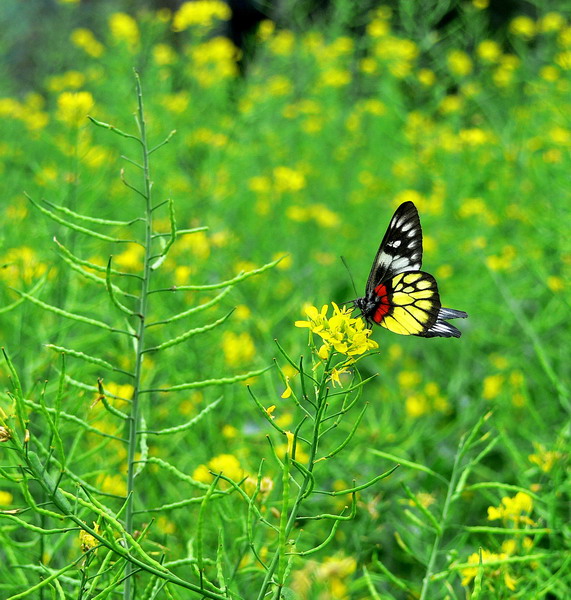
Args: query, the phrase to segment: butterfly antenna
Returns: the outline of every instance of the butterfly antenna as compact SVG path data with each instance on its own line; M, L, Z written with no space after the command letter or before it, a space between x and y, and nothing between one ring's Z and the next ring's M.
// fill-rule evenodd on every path
M345 259L344 256L340 256L341 259L349 275L355 294L356 297L360 296L359 295L356 288L351 272Z

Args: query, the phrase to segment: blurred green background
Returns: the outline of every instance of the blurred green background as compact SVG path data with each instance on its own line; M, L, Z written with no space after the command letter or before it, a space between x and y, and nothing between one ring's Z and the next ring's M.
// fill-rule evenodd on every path
M464 529L488 524L486 510L510 493L497 489L466 493L454 510L456 528L438 558L440 571L483 548L499 557L544 551L553 555L532 568L524 561L487 577L489 597L565 598L570 580L563 572L568 549L569 338L570 200L571 28L569 3L426 2L257 4L210 2L156 5L136 2L4 2L1 9L0 175L2 179L0 289L5 309L0 315L0 335L31 397L38 394L44 380L56 384L58 356L44 344L58 344L95 354L126 369L132 359L128 343L63 320L30 303L11 305L44 276L47 282L35 295L62 308L121 325L105 293L65 266L56 250L54 236L77 256L105 266L111 253L115 267L139 273L142 255L137 245L114 246L68 231L36 210L22 193L92 216L129 221L142 215L142 202L121 183L120 169L133 184L139 174L121 155L138 160L136 144L89 123L86 116L135 132L134 67L141 75L151 146L176 133L152 158L155 201L175 200L179 228L207 226L209 231L180 239L156 276L154 288L218 282L286 255L277 267L234 288L214 314L199 317L196 328L236 307L226 325L145 363L151 387L236 374L269 365L277 354L274 338L295 358L307 349L306 331L293 327L306 306L348 302L356 296L340 257L345 257L361 296L373 257L396 206L410 199L419 208L424 234L424 269L437 277L443 305L469 312L459 340L396 336L378 327L379 354L360 363L362 375L380 374L362 394L371 407L342 460L326 465L323 487L350 486L352 479L366 480L394 466L369 451L379 450L448 475L459 439L491 410L487 426L497 445L469 472L469 481L516 485L536 493L532 519L553 532L507 550L504 539ZM400 483L406 482L434 514L441 514L443 492L428 475L406 468L361 496L355 527L340 527L334 548L321 553L311 586L305 589L303 565L293 577L299 597L368 598L360 567L369 565L380 597L411 597L370 561L377 555L395 576L421 582L430 535L418 530ZM267 455L266 428L242 384L151 399L146 418L156 428L177 425L222 394L223 400L215 414L193 431L150 449L189 474L223 456L241 473L257 473L260 457ZM105 492L123 494L124 448L87 441L95 453L78 456L78 468ZM275 405L284 428L296 418L295 407L280 398L284 385L273 371L251 383L263 406ZM185 547L191 515L172 510L158 518L161 541L175 553ZM152 297L152 320L162 319L211 297L198 291ZM106 412L90 406L94 394L72 387L65 410L112 432ZM69 376L92 386L104 375L106 389L129 398L127 382L79 361L68 361ZM188 493L161 473L149 470L146 502L150 506ZM444 577L454 598L470 592L471 578L452 568ZM153 345L184 331L188 323L153 332ZM16 488L0 492L0 504L11 507L21 501ZM169 232L167 207L156 211L156 230ZM42 561L59 561L47 544ZM338 566L333 575L323 566L333 562Z

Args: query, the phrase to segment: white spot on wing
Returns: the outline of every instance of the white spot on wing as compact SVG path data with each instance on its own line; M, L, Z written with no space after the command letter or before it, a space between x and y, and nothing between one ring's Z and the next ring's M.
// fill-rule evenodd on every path
M401 271L407 268L410 268L410 264L408 259L405 257L400 257L393 260L391 267L394 271Z

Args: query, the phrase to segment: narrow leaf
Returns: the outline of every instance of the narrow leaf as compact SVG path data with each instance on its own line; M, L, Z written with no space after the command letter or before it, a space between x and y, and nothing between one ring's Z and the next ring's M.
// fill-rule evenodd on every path
M104 241L120 243L132 243L131 240L120 239L111 237L81 226L60 217L51 211L44 208L36 202L27 194L25 194L32 204L41 212L56 222L68 228L84 234Z
M140 390L140 393L170 392L183 391L189 389L198 389L208 387L230 384L246 380L260 375L273 368L273 364L271 366L255 371L250 372L232 377L219 378L186 383L172 386L168 388L156 388Z
M212 323L202 327L192 329L177 337L167 341L157 346L143 350L145 352L153 352L163 350L183 342L194 336L211 330L217 327L226 321L232 313L234 311L230 311L229 313L220 319Z

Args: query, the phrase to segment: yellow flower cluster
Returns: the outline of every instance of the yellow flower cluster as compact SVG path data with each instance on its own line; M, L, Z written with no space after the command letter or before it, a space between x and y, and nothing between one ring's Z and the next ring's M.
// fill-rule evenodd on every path
M99 542L93 535L84 530L81 530L79 536L80 547L82 552L87 552L97 546ZM97 533L99 533L100 529L98 524L94 522L93 525L93 530Z
M369 350L378 348L378 344L370 338L371 330L367 329L362 318L351 318L351 309L345 307L341 309L332 301L333 315L328 317L328 305L324 305L320 311L314 306L307 307L305 311L309 321L295 321L295 327L309 328L311 332L322 338L323 343L318 352L319 357L325 361L334 351L348 357L352 357L363 354Z
M132 51L138 46L140 39L140 34L138 25L135 19L126 13L118 12L113 14L109 18L109 25L112 37L118 42L122 42L127 44Z
M3 267L0 271L0 277L4 282L13 287L18 288L35 282L48 271L48 265L42 262L33 248L26 246L20 246L9 250L4 254L0 258L1 263Z
M347 582L351 575L355 572L357 565L355 558L338 554L333 556L325 557L324 562L308 561L304 568L295 570L293 574L292 589L298 598L316 598L344 600L348 597L349 588ZM322 593L318 596L313 592L317 592L313 586L318 586Z
M289 206L286 210L286 216L293 221L300 222L306 222L312 220L319 226L325 228L335 228L339 226L341 222L339 215L331 210L329 207L323 204L311 204L304 206L299 206L295 205Z
M480 568L480 564L486 574L486 579L488 582L488 587L492 587L494 579L501 578L508 589L512 591L516 590L517 580L512 576L507 565L496 564L499 561L507 560L508 556L507 552L498 553L494 553L482 548L480 561L480 553L474 553L468 557L468 563L475 565L472 567L464 568L461 572L463 577L462 580L462 585L467 586L478 574Z
M256 354L256 348L253 340L251 336L248 332L244 331L240 333L236 333L229 331L225 331L222 336L222 349L226 363L232 367L244 365L249 363L253 359Z
M541 444L534 442L535 453L529 455L528 459L531 463L536 465L545 473L550 472L557 463L561 463L565 458L565 455L561 452L548 450Z
M80 48L88 55L94 58L98 58L102 56L104 52L104 47L95 37L95 36L91 30L84 28L77 28L72 31L70 38L72 42L76 47Z
M219 36L192 47L190 51L191 62L188 67L188 72L191 77L195 78L201 87L209 88L219 83L237 76L238 72L236 61L239 55L239 51L228 38Z
M23 102L17 100L9 97L5 98L0 98L0 118L6 118L16 120L23 122L27 129L32 132L36 132L45 128L49 121L49 117L47 113L42 110L44 105L44 100L39 94L31 93L26 96Z
M210 473L222 473L237 483L243 479L245 472L241 465L237 457L232 454L222 454L214 457L205 465L199 465L194 471L192 475L193 479L205 483L210 483L215 477ZM222 482L221 487L227 487L229 484Z
M218 20L229 20L231 16L231 9L227 3L219 0L196 0L183 3L179 9L174 15L172 25L173 30L178 32L183 31L191 27L198 27L210 29Z
M90 92L83 91L79 92L64 92L58 96L57 103L57 109L56 118L64 123L73 127L77 127L86 122L87 116L94 106L94 99Z
M533 510L533 498L524 492L518 492L513 498L507 497L502 497L499 507L488 507L488 520L501 520L509 527L517 527L522 524L527 525L534 526L535 522L528 516Z

